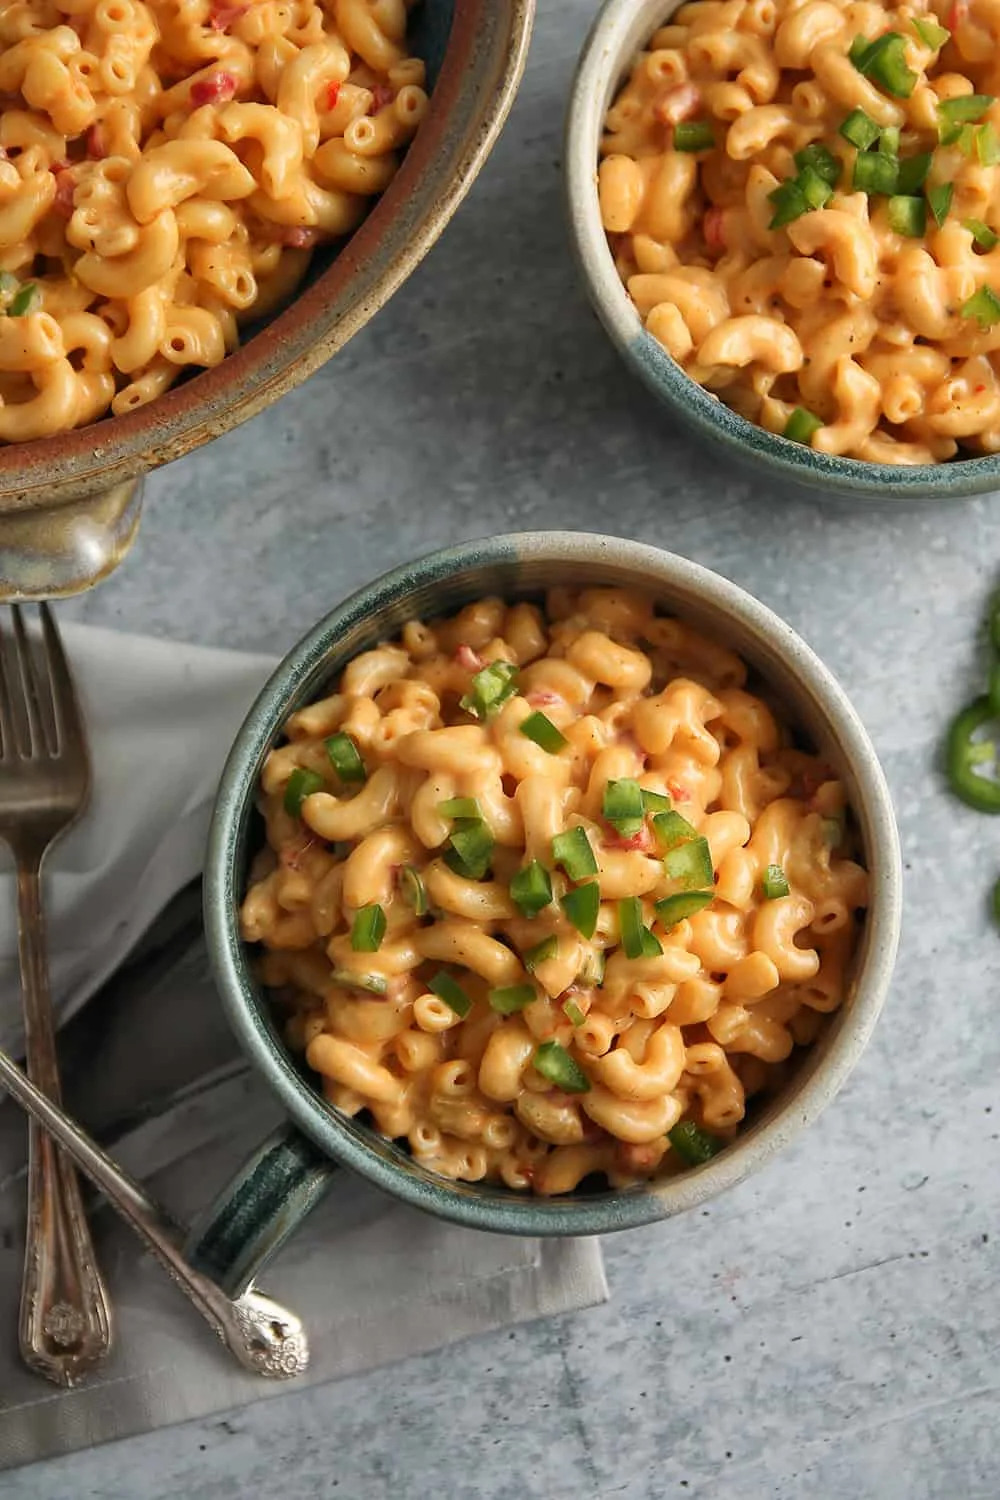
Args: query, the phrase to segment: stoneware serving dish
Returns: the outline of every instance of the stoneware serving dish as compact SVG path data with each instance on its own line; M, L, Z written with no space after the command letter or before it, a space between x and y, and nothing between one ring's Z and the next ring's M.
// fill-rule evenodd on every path
M209 842L205 874L205 925L214 974L229 1021L246 1053L277 1094L291 1118L287 1129L267 1142L194 1227L189 1256L233 1293L244 1286L342 1168L349 1168L396 1197L448 1220L486 1230L537 1236L605 1233L663 1219L702 1203L746 1177L809 1124L840 1089L867 1043L886 994L895 954L900 916L900 857L891 803L883 775L866 732L836 680L788 626L734 584L684 559L637 543L587 534L546 532L498 537L440 552L388 574L349 598L304 638L279 666L248 715L223 771ZM448 1182L417 1164L405 1150L331 1107L286 1048L270 1017L268 1002L252 976L249 951L239 936L238 915L250 860L263 838L253 800L261 767L290 713L323 693L347 662L415 617L431 618L487 594L534 598L555 584L628 585L651 592L662 605L740 651L782 707L844 778L857 816L871 883L871 902L847 1001L781 1093L748 1123L743 1134L711 1162L662 1183L548 1199L515 1194L498 1185Z
M396 177L364 223L344 245L317 254L309 278L290 306L248 337L243 347L214 369L194 376L140 410L49 439L0 448L0 599L74 593L111 571L128 549L139 518L141 478L150 469L184 455L250 417L297 385L342 347L388 299L434 243L470 187L502 128L523 73L535 0L420 0L410 21L413 50L427 61L432 105Z
M597 171L603 122L609 105L653 32L667 21L684 0L606 0L585 42L572 84L566 123L564 180L572 244L592 303L610 338L626 362L662 402L672 416L737 462L747 461L769 478L821 489L827 494L885 500L957 498L1000 488L1000 457L994 456L934 465L880 465L826 455L768 432L736 414L688 377L645 328L617 273L600 218L597 191Z

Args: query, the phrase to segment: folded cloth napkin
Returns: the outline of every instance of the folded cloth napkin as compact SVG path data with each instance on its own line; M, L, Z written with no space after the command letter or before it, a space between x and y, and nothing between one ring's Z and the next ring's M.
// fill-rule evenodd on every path
M91 999L62 1037L69 1106L181 1220L190 1220L281 1116L267 1085L239 1059L214 995L198 918L197 891L183 890L200 869L214 789L229 743L272 663L265 659L122 636L81 626L64 632L87 718L96 783L89 811L52 854L45 881L52 964L62 1019ZM350 1374L495 1328L592 1304L608 1295L598 1241L537 1241L479 1234L415 1213L346 1173L269 1269L263 1285L304 1318L313 1359L302 1385ZM94 1216L98 1254L107 1275L118 1321L118 1345L106 1366L75 1391L59 1392L19 1364L16 1327L23 1238L24 1123L14 1103L0 1101L0 1469L203 1415L293 1388L244 1373L191 1310L129 1229L105 1206ZM16 1046L20 1034L13 895L0 877L0 1034Z

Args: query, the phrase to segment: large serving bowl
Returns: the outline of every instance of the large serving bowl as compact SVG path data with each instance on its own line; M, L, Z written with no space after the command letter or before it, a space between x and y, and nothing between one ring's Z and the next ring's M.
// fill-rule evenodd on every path
M93 583L118 563L132 539L139 512L141 477L151 469L182 456L252 416L301 382L343 346L391 296L435 242L482 167L505 121L523 71L535 0L421 0L412 15L412 49L428 61L431 105L397 175L368 218L344 246L318 253L309 279L290 306L252 334L238 351L214 368L190 378L138 411L39 442L0 447L0 598L74 592Z
M748 462L768 476L838 495L886 500L962 497L1000 488L1000 457L992 456L935 465L883 465L826 455L771 433L741 417L690 378L647 331L616 270L599 213L597 175L599 145L606 111L647 40L681 5L684 0L606 0L584 45L573 81L566 123L565 184L571 239L590 299L610 338L627 363L679 422L737 462Z
M813 1120L840 1089L863 1051L884 1000L894 962L900 914L901 860L886 782L865 731L837 682L800 638L766 608L728 581L682 558L636 543L594 535L551 532L508 536L465 544L398 569L353 595L306 636L282 662L254 705L227 760L220 785L205 868L205 918L209 952L222 1002L238 1040L284 1106L293 1122L288 1133L267 1143L201 1220L188 1249L193 1259L232 1290L242 1287L295 1225L341 1164L411 1205L474 1228L540 1236L602 1233L664 1219L714 1197L762 1165ZM741 1134L709 1163L674 1177L619 1191L581 1191L568 1197L532 1198L491 1183L452 1183L420 1165L401 1147L330 1105L284 1043L265 993L252 975L252 952L240 937L239 916L250 861L264 838L254 803L261 768L290 714L325 691L353 656L398 633L404 621L449 613L484 595L535 599L557 586L613 585L644 589L664 607L741 653L771 695L844 780L857 818L864 860L870 873L870 901L846 1000L812 1048L804 1052L782 1091L749 1118Z

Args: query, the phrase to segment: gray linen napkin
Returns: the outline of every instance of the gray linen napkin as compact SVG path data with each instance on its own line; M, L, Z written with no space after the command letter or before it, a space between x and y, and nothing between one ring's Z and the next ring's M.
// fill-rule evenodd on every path
M150 884L156 847L143 860L142 900L131 904L128 927L113 921L86 940L88 913L114 899L95 898L92 882L107 881L106 860L88 866L86 853L103 845L85 818L63 866L54 858L60 913L74 958L60 989L66 1012L77 1011L60 1037L68 1107L179 1219L190 1220L281 1116L268 1088L238 1057L211 984L200 931L198 889L186 889L154 921L156 910L191 876L189 848ZM536 1241L488 1235L444 1224L397 1203L347 1173L270 1267L262 1283L305 1320L312 1347L311 1369L299 1384L317 1384L489 1330L593 1304L608 1297L598 1241ZM95 1212L95 1238L117 1313L118 1345L107 1365L78 1390L62 1393L22 1367L17 1350L17 1310L22 1258L25 1128L17 1106L0 1095L0 1469L255 1401L292 1388L243 1373L128 1229L106 1205ZM98 813L114 817L114 800L102 782L103 734L123 728L120 677L112 712L101 698L100 652L116 650L113 634L90 632L83 693L91 729ZM218 774L227 739L221 735L197 756L197 794L180 780L172 790L188 844L209 810L203 791ZM142 696L147 702L177 681L178 657L128 639L131 673L142 667ZM261 667L234 654L231 678L222 652L204 655L215 704L222 685L242 684L248 707ZM146 735L142 745L142 777L159 789L157 819L169 835L171 818L157 764L157 735ZM183 647L183 698L195 714L205 710L198 648ZM198 725L174 714L161 754L174 767L179 745ZM115 882L128 881L130 846L117 827L113 836ZM0 1032L15 1021L16 993L6 972L0 999ZM86 1004L94 976L107 974L139 940L131 960ZM0 974L6 956L0 920ZM66 632L72 658L75 632ZM123 774L118 746L115 775ZM172 682L156 680L162 667Z

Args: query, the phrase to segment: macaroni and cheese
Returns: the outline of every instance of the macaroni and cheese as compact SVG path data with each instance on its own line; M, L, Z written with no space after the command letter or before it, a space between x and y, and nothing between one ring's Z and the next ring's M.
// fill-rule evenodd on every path
M313 246L351 233L396 172L400 153L427 111L424 64L407 53L405 0L18 0L0 18L0 338L0 442L38 438L138 408L170 387L186 368L215 366L237 345L240 322L268 313L289 296L307 270Z
M607 114L598 177L601 214L621 276L649 332L690 376L748 419L826 454L909 465L1000 451L1000 104L1000 10L994 0L957 0L939 16L923 0L887 6L867 0L700 0L683 6L653 35Z
M634 593L612 588L551 591L545 608L487 597L446 620L407 623L399 638L360 655L345 668L333 693L293 714L262 772L259 799L268 845L255 859L241 913L242 937L260 946L259 979L274 992L290 1047L303 1052L331 1104L351 1117L365 1111L379 1132L405 1142L416 1161L452 1179L489 1179L544 1194L568 1193L592 1173L621 1185L708 1158L738 1131L749 1097L780 1082L794 1048L808 1045L844 998L868 877L855 856L843 785L820 758L798 747L763 699L747 689L742 660Z

